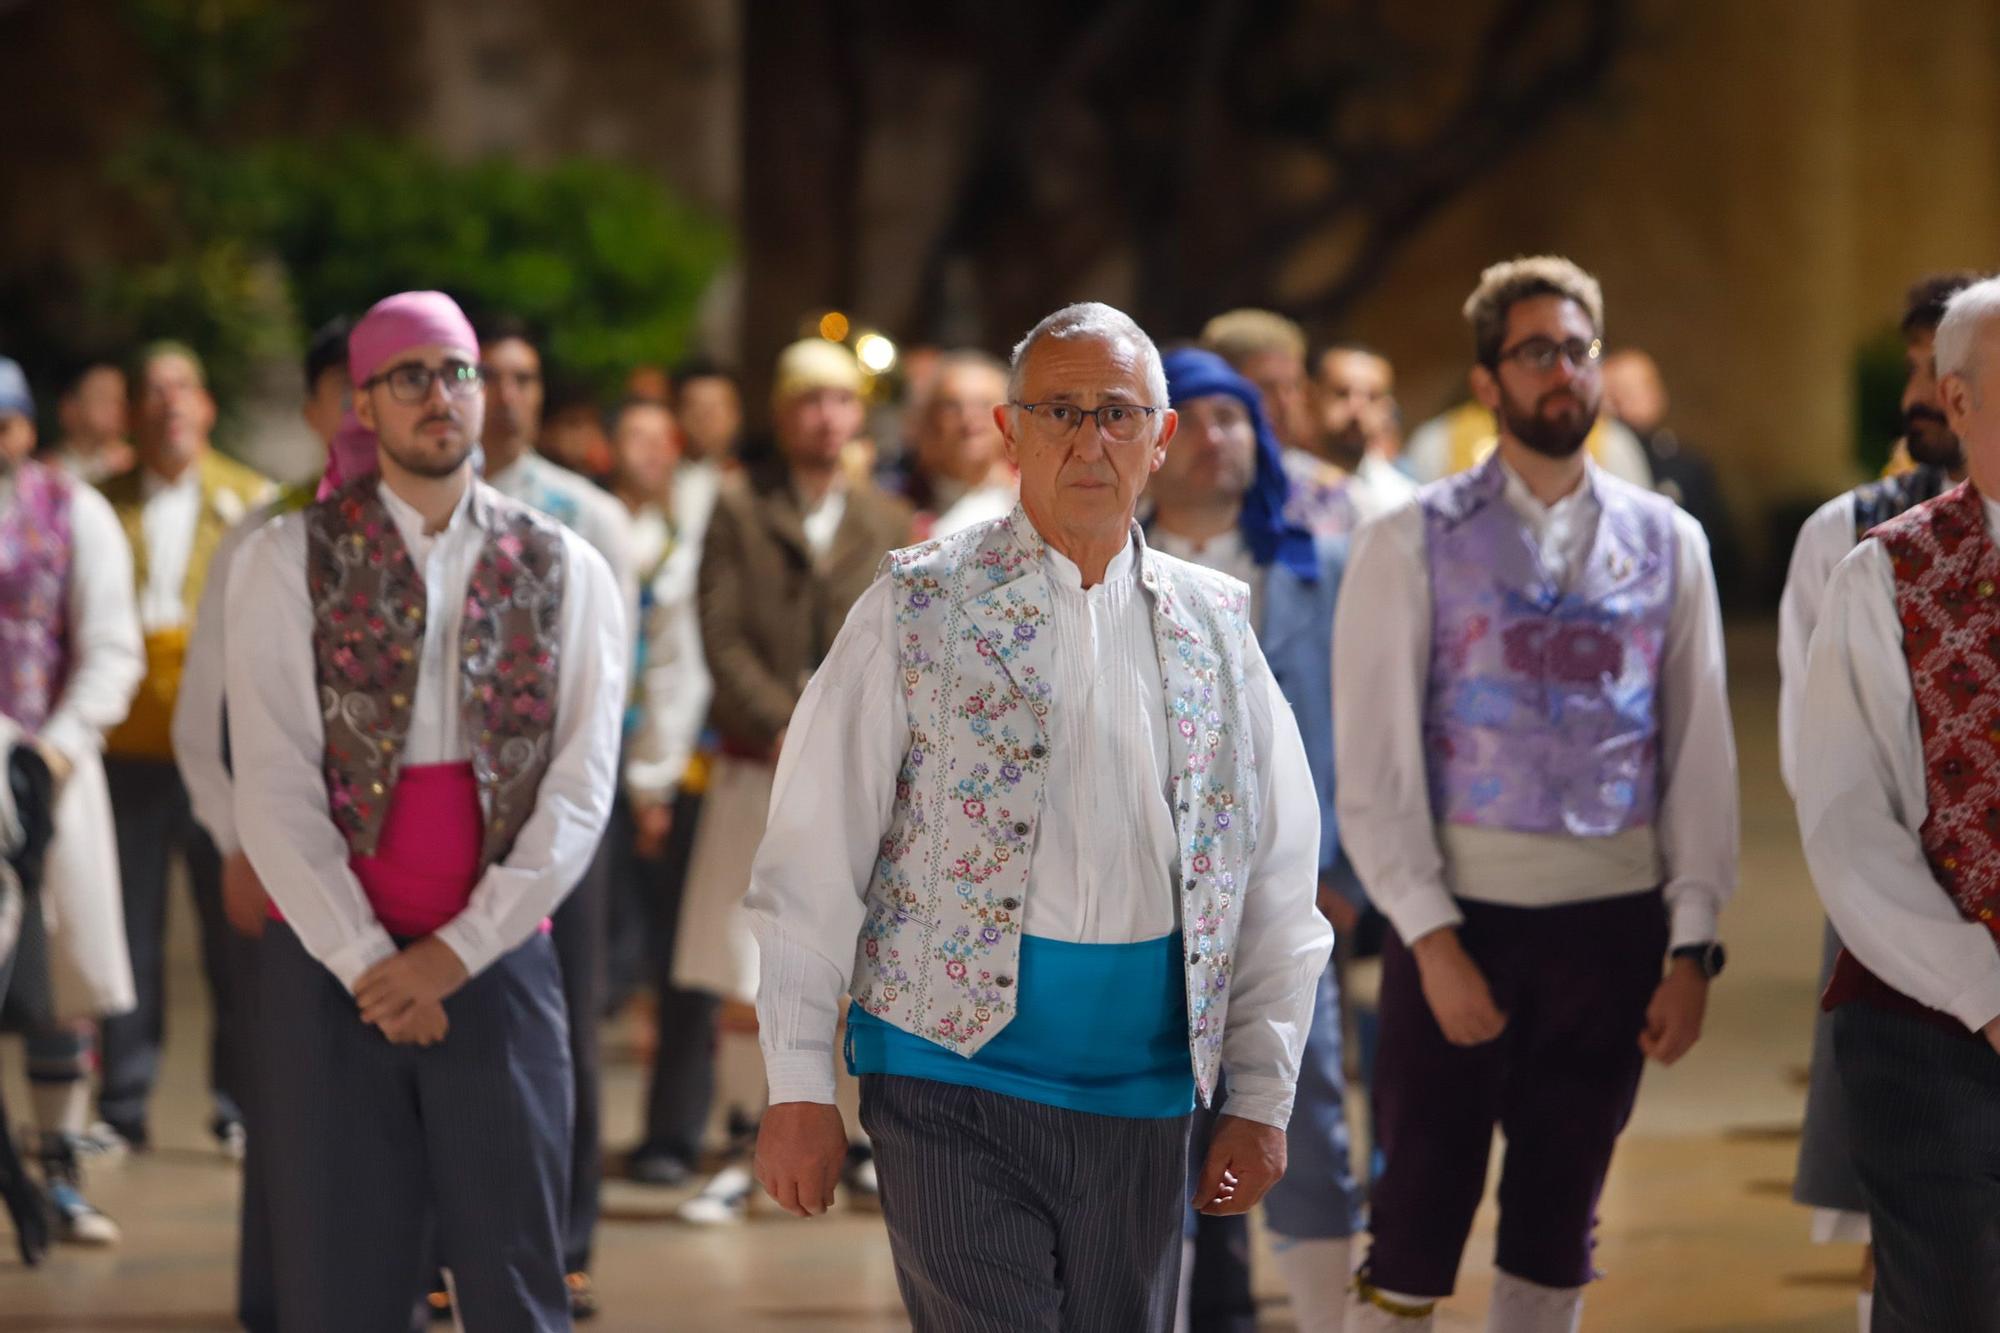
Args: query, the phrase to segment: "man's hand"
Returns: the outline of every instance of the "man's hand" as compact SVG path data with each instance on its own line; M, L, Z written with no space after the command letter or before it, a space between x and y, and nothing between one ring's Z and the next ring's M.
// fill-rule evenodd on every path
M365 972L355 986L354 995L364 1021L382 1028L387 1035L390 1024L402 1019L410 1009L422 1005L438 1003L454 992L468 979L466 969L452 949L434 936L426 936Z
M268 899L257 873L244 852L238 850L225 859L222 869L222 893L225 916L236 933L253 939L261 936L268 917Z
M1322 881L1317 892L1317 907L1334 928L1337 937L1344 937L1354 930L1360 919L1360 909L1328 884Z
M1639 1038L1639 1044L1646 1055L1664 1065L1672 1065L1692 1048L1701 1034L1709 983L1693 958L1674 959L1666 977L1657 989L1646 1013L1646 1026Z
M54 745L38 740L34 746L49 769L56 789L60 789L73 772L73 765L67 756Z
M1217 1119L1202 1174L1192 1201L1199 1212L1218 1216L1242 1214L1253 1208L1285 1172L1287 1157L1286 1130L1225 1114Z
M755 1176L769 1195L787 1211L801 1217L820 1215L829 1209L846 1161L848 1142L842 1117L836 1105L808 1102L789 1102L768 1106L761 1123L754 1156Z
M2000 1017L1996 1017L1983 1026L1982 1032L1996 1053L2000 1055Z
M430 1002L415 1005L404 1011L402 1016L381 1025L382 1034L392 1043L430 1046L442 1041L449 1031L448 1019L440 1002Z
M1497 1006L1482 972L1462 947L1455 929L1443 928L1420 938L1411 950L1418 964L1422 991L1447 1041L1460 1046L1480 1045L1498 1038L1506 1029L1507 1017Z
M634 851L642 859L655 859L662 854L672 827L672 807L663 801L634 806L633 813L635 826Z

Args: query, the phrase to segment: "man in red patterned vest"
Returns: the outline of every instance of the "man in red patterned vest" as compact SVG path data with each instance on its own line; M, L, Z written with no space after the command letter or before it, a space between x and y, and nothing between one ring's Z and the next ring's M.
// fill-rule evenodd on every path
M1796 769L1801 832L1816 886L1844 945L1823 1002L1834 1014L1835 1051L1858 1171L1877 1249L1874 1333L1991 1333L2000 1327L2000 545L2000 280L1985 280L1953 296L1937 329L1934 350L1945 417L1965 447L1969 480L1873 529L1832 576L1809 657Z
M422 1288L429 1225L467 1327L500 1330L569 1329L560 1229L567 1191L573 1091L565 1003L547 919L587 865L608 816L616 775L626 636L623 602L605 560L567 530L476 480L470 459L485 407L477 341L459 308L440 293L406 293L377 304L348 339L356 421L377 435L380 476L363 474L301 511L276 517L245 544L227 589L227 698L239 835L276 918L258 941L260 1111L267 1129L266 1184L280 1328L307 1331L405 1327Z

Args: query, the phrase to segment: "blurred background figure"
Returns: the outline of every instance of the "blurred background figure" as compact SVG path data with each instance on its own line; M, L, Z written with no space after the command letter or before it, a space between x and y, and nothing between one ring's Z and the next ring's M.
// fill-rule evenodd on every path
M242 1107L246 1013L239 1000L251 948L227 923L222 896L220 852L193 815L189 794L174 762L170 729L191 630L215 552L228 530L276 493L272 482L211 447L216 411L201 360L184 345L160 342L139 354L131 380L137 466L105 485L131 550L139 620L144 634L146 672L126 719L106 739L106 772L116 819L126 929L137 992L136 1009L104 1022L99 1112L112 1137L140 1150L150 1145L149 1103L159 1070L165 1023L164 956L169 869L176 858L185 865L199 918L202 965L213 1007L209 1060L212 1135L225 1152L240 1157L244 1139Z
M1201 347L1215 353L1258 388L1282 452L1286 473L1291 485L1288 517L1315 534L1338 537L1354 527L1353 509L1341 493L1347 474L1319 452L1319 438L1311 417L1306 364L1307 343L1303 330L1294 322L1272 311L1240 308L1215 317L1202 328Z
M95 486L132 468L135 456L128 439L128 391L124 369L106 360L87 363L69 380L57 402L61 437L47 452L47 459L81 480Z
M928 391L913 410L913 433L901 467L885 478L885 488L903 496L915 509L914 534L917 541L946 536L976 523L1004 516L1018 499L1018 484L992 411L1006 399L1006 367L996 358L980 351L962 350L945 353L937 359Z
M1317 360L1310 395L1320 456L1350 474L1343 491L1355 526L1377 517L1413 496L1417 486L1395 466L1401 445L1393 366L1381 352L1357 343L1338 343L1322 351Z
M677 469L673 488L674 510L682 541L698 553L724 476L736 468L744 423L741 380L734 371L716 360L698 359L683 363L674 373L674 405L681 434L682 460Z
M1708 537L1717 580L1725 595L1736 585L1741 560L1727 503L1713 463L1668 425L1670 399L1656 360L1642 350L1627 347L1607 356L1603 365L1604 403L1606 414L1633 433L1643 450L1656 490L1674 500L1698 520Z
M872 580L883 555L911 539L911 514L904 502L846 474L841 456L863 428L862 370L843 345L815 338L792 344L778 357L771 400L777 455L727 482L709 526L699 574L701 641L714 687L711 720L720 745L694 846L673 958L672 986L714 994L724 1002L721 1041L741 1044L754 1031L759 953L741 902L748 890L752 860L766 822L775 767L795 704L856 600ZM738 1151L678 1215L697 1224L742 1218L755 1186L746 1151ZM873 1193L873 1165L858 1148L847 1175L850 1187ZM746 1111L762 1111L762 1088L743 1094Z

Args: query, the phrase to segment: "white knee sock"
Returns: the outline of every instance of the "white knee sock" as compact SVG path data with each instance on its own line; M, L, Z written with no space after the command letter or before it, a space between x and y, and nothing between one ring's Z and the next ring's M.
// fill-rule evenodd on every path
M1576 1333L1580 1329L1583 1288L1552 1288L1533 1283L1500 1270L1496 1273L1487 1333Z
M1873 1292L1861 1292L1857 1298L1857 1312L1859 1333L1872 1333Z
M1196 1250L1196 1241L1187 1237L1182 1244L1182 1254L1176 1302L1175 1333L1191 1333L1191 1296Z
M1294 1321L1299 1333L1343 1333L1351 1278L1350 1243L1347 1239L1295 1239L1273 1236L1273 1258L1291 1302Z
M1374 1302L1357 1286L1349 1297L1345 1322L1345 1333L1431 1333L1435 1326L1434 1301L1399 1293L1378 1290L1375 1294L1391 1305L1423 1310L1421 1314L1398 1314Z
M86 1130L91 1086L87 1078L60 1083L34 1083L30 1085L30 1097L38 1126L44 1132L77 1136Z

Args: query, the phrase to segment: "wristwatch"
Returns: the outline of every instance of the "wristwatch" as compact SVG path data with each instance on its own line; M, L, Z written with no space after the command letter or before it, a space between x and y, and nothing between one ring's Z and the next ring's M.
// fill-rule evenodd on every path
M1687 958L1694 960L1699 970L1706 979L1712 980L1721 974L1726 964L1726 950L1718 940L1680 946L1671 950L1670 957L1674 959Z

